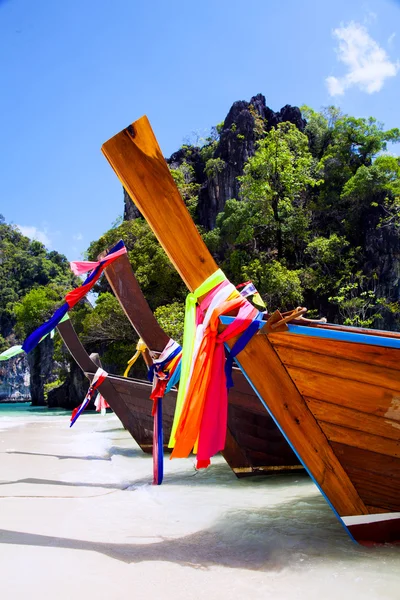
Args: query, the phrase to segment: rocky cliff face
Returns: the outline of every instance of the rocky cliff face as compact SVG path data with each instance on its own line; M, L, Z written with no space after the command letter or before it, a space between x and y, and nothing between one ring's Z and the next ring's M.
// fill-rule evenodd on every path
M195 183L201 185L197 210L197 222L208 230L215 228L217 214L224 209L225 204L228 199L239 198L239 184L236 177L242 175L244 166L247 160L254 154L257 140L263 133L268 131L279 123L288 121L294 124L303 132L306 123L302 116L299 108L286 105L280 111L276 112L266 106L265 96L259 94L251 98L250 102L244 101L238 101L233 104L225 119L218 143L212 156L213 159L217 159L216 168L207 173L206 164L200 148L196 147L183 148L174 153L167 161L171 168L176 169L184 162L188 163L193 169ZM124 220L132 220L138 217L140 213L124 189Z
M128 221L133 220L141 216L141 214L133 202L130 198L130 197L126 190L123 187L124 201L124 215L123 217L125 221Z
M53 340L48 336L33 350L27 355L30 373L30 392L32 405L37 406L41 406L45 405L44 390L44 384L51 379L54 364L53 357Z
M30 396L29 384L30 382L28 363L26 355L23 354L12 359L0 363L0 401L16 401L14 402L29 400Z
M70 410L72 410L82 402L88 390L89 384L88 380L75 362L71 360L70 370L63 384L49 391L48 395L47 402L49 408L64 408Z
M217 214L224 209L225 204L228 199L239 198L239 185L237 177L242 175L245 163L255 152L256 142L262 132L268 131L273 127L282 122L288 121L294 124L303 132L306 122L302 118L299 108L286 105L279 112L275 112L266 106L265 97L259 94L251 98L250 102L240 101L234 103L225 119L215 157L221 159L221 168L211 175L202 186L199 199L198 212L200 224L209 229L214 229Z

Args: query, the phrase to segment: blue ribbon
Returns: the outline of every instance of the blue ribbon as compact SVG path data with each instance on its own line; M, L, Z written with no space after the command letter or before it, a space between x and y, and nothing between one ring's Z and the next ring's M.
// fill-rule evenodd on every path
M182 361L180 360L178 365L169 380L166 388L165 393L167 393L177 384L180 379L181 371L181 367Z
M27 337L22 345L22 349L27 353L34 349L38 344L42 338L55 328L71 307L69 305L66 301L53 315L49 320L44 323ZM104 262L106 262L108 255L119 250L124 247L124 243L121 239L114 247L109 250L106 257L102 260L100 265L91 272L80 287L82 287L92 282L97 275L99 270Z
M69 310L69 305L65 302L53 315L50 319L43 324L26 338L21 348L27 353L34 349L39 343L42 338L43 337L48 334L58 325L61 320Z
M157 398L157 405L156 414L154 418L157 419L157 458L156 456L157 464L157 485L161 485L163 480L164 465L163 442L163 432L162 409L162 398Z
M182 349L179 345L168 357L161 362L154 363L149 367L147 376L149 381L152 382L154 377L154 373L156 373L163 370L163 369L175 356L180 353Z
M232 377L232 371L234 358L242 351L251 339L263 325L263 319L264 313L260 311L258 314L246 330L245 330L229 352L225 365L225 371L227 384L227 388L230 389L234 385Z

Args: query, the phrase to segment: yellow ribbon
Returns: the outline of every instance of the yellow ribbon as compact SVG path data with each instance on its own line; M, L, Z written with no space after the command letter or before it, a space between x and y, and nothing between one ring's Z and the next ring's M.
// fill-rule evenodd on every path
M182 362L180 380L174 417L169 444L170 448L175 446L175 436L183 406L188 381L189 377L196 332L196 305L198 298L208 293L215 287L224 281L226 277L220 268L201 284L193 293L189 293L186 298L183 341L182 352Z
M124 377L128 377L128 374L131 368L141 354L143 354L147 348L146 344L145 344L141 338L139 338L136 348L136 352L135 353L127 363L127 366L123 375Z

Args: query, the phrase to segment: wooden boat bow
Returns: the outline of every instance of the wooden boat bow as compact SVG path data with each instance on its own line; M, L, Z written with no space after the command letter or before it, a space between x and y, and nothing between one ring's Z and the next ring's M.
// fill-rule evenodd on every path
M242 369L263 403L268 409L304 465L339 517L354 516L369 516L388 511L400 511L399 488L400 480L398 462L394 462L392 470L397 494L393 494L386 478L386 487L374 472L369 486L367 477L361 478L353 471L346 454L351 434L340 434L347 442L338 446L332 437L332 429L321 420L307 397L304 378L299 382L295 371L283 361L278 342L285 336L285 342L294 346L298 343L290 333L270 333L265 328L254 337L237 357ZM123 185L145 218L188 287L192 291L217 270L217 266L200 236L180 196L147 118L143 117L105 143L101 149ZM376 402L381 405L380 411L387 410L400 395L400 382L398 367L393 375L398 383L393 393L384 390L376 392ZM382 437L375 435L369 441L376 443L376 453L381 448L392 457L393 461L398 460L398 446L387 444ZM343 388L345 394L351 394L353 389L362 394L363 386L357 382ZM396 524L400 540L400 512L393 512L392 523ZM314 346L319 344L319 351L323 354L325 343L314 339ZM341 407L332 402L332 409L337 417L340 413ZM373 492L374 485L382 488L381 494ZM397 354L392 357L393 363L399 363ZM368 363L368 359L361 357L358 361ZM357 365L353 363L353 371L357 372ZM366 416L368 410L361 406ZM382 427L392 431L382 422Z

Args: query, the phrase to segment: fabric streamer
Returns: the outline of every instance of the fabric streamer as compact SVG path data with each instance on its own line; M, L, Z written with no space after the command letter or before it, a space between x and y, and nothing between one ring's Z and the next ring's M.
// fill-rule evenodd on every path
M139 338L139 339L136 346L136 351L135 353L127 363L127 367L126 368L123 375L124 377L128 377L129 372L131 368L141 354L143 354L147 348L146 344L145 344L141 338Z
M0 354L0 361L4 361L24 352L21 345L14 345Z
M154 421L153 422L153 485L161 485L163 478L163 473L164 469L163 462L163 435L162 412L162 400L165 393L169 381L180 367L181 355L182 350L179 344L172 339L170 339L159 358L154 360L153 364L148 371L148 379L152 381L153 387L150 397L153 401L153 406L152 413Z
M105 258L98 262L96 267L88 276L81 286L69 292L65 297L65 302L54 314L48 321L43 324L30 335L27 337L22 346L23 350L28 353L40 342L42 338L55 328L68 311L76 305L90 290L98 280L105 268L122 254L126 253L126 249L122 240L109 251ZM86 263L89 271L93 262ZM81 261L79 264L82 265Z
M154 423L153 428L153 485L161 485L163 480L164 469L163 446L163 435L162 412L162 397L159 397L154 400L153 410Z
M252 300L257 306L261 306L265 311L266 306L261 296L258 292L254 284L250 281L243 283L236 286L237 289L240 290L241 295L246 298L250 296L253 296Z
M100 412L102 416L106 416L106 409L111 407L110 406L102 395L101 395L99 391L95 400L94 404L96 408L96 412Z
M7 360L17 355L24 353L24 348L20 345L15 345L1 353L0 356L0 361ZM64 321L69 319L69 317L67 313L60 321L60 323ZM50 333L50 337L53 338L54 336L54 328ZM48 333L40 339L40 342L47 337Z
M208 293L204 291L205 283L195 291L187 304L189 315L185 315L185 336L187 324L190 329L190 342L186 346L192 349L189 356L185 356L185 340L183 349L182 370L185 363L189 364L189 380L185 388L181 378L180 389L184 388L182 407L176 411L177 423L172 444L174 448L171 457L187 457L193 449L197 454L197 468L209 466L211 456L224 448L226 435L228 402L227 391L227 383L231 384L231 370L234 357L239 353L258 330L263 314L251 305L225 277L220 270L218 276L207 280ZM224 346L226 341L241 334L235 345L227 366L228 382L225 371L226 360ZM219 316L236 313L235 319L222 332L218 332ZM196 311L195 326L192 325L193 311L191 305L193 298L204 296Z
M81 405L73 410L71 417L70 427L72 427L76 421L88 405L90 402L96 390L106 378L109 374L100 367L96 372L86 395Z
M196 304L198 299L202 296L209 293L213 288L227 279L221 269L219 269L203 282L193 293L189 293L186 298L185 309L184 332L183 338L182 355L180 382L170 439L169 443L169 447L174 447L175 441L175 435L182 409L188 381L190 374L191 358L195 341L196 325Z

